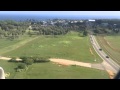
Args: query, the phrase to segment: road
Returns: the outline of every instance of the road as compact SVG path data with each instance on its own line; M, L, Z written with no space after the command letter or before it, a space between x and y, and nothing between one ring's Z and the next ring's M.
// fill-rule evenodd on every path
M100 51L99 49L101 48L98 43L94 35L90 35L90 40L92 44L93 47L99 56L110 65L113 69L116 74L120 69L120 66L109 57L110 58L106 58L107 54L102 50Z

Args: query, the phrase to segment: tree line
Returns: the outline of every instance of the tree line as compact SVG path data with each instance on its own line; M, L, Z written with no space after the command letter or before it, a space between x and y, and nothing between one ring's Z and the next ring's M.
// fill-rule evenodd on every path
M60 35L64 35L71 31L83 32L84 36L88 35L87 34L87 31L91 30L92 31L95 33L100 34L115 33L119 33L120 29L120 20L108 19L99 19L94 22L89 22L86 20L82 21L84 22L80 22L72 23L68 21L70 20L66 20L66 23L68 24L58 22L53 25L49 24L45 25L44 26L42 21L37 21L33 19L30 20L21 21L7 20L1 20L0 23L0 39L5 38L12 40L13 40L20 37L21 36L25 34L30 35L28 36L37 35L54 35L52 36ZM54 21L58 20L56 19L52 20ZM49 20L48 22L50 22Z
M91 27L93 27L93 32L99 34L118 34L120 31L120 20L118 19L98 19L100 20L96 20L95 24Z
M9 38L7 39L13 40L17 38L18 38L26 33L27 34L31 36L32 35L54 35L52 36L59 35L64 35L68 33L70 31L83 31L85 28L85 23L75 23L77 24L72 23L68 23L68 25L64 25L60 23L59 22L54 25L49 25L49 24L46 26L41 25L44 24L40 21L31 20L23 21L19 21L7 20L3 20L5 21L0 21L0 39L5 38ZM28 32L25 31L29 30L28 31Z
M0 21L0 38L7 38L13 40L11 39L19 38L19 36L24 34L29 25L28 23L24 22L18 22L11 20L7 20L3 21Z

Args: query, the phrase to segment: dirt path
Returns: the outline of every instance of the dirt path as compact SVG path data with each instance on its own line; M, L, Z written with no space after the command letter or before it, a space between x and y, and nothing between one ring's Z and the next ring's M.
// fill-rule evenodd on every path
M52 58L49 60L58 64L65 65L76 65L86 67L91 67L91 64L90 63L86 63L75 61L63 59L58 59Z
M74 65L86 67L93 68L97 69L104 70L103 66L100 64L95 64L87 63L76 61L64 59L60 59L52 58L49 60L51 61L58 64L67 66L70 65ZM12 58L6 57L1 57L0 55L0 59L3 60L10 60ZM17 60L19 61L22 60L18 58Z
M101 62L103 63L96 64L86 63L75 61L63 59L58 59L52 58L49 60L57 64L66 66L70 65L74 65L86 67L97 69L102 70L106 70L108 73L110 78L113 79L116 74L111 66L105 61Z
M85 67L93 68L103 70L112 70L111 66L104 61L101 63L97 64L87 63L76 61L64 59L52 58L51 57L50 61L55 63L58 64L67 66L71 65L75 65ZM8 57L4 57L0 56L0 59L3 60L9 60L12 59ZM22 59L17 58L16 60L20 61Z
M48 60L51 60L49 61L56 63L56 64L65 66L74 65L85 67L97 69L102 70L106 70L108 73L111 79L115 76L115 73L112 71L115 71L111 69L113 69L108 63L104 61L101 63L97 64L87 63L76 61L64 59L52 58ZM5 60L9 60L12 58L5 57L1 57L0 55L0 59ZM18 58L17 60L19 61L22 60Z
M84 62L75 61L63 59L59 59L51 58L50 61L51 61L58 64L67 66L70 65L75 65L79 66L92 68L101 70L105 70L104 65L103 67L102 63L98 64L84 63Z
M6 57L4 57L0 56L0 59L3 60L10 60L12 58ZM18 58L15 60L20 61L22 60Z

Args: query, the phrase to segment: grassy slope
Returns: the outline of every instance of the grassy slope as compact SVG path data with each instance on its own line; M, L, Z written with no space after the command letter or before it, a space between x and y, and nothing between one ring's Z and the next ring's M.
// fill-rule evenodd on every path
M43 36L41 36L38 38L29 42L22 46L16 49L11 51L1 55L8 56L44 56L42 57L47 56L49 56L53 58L61 58L74 60L86 62L90 62L94 63L95 58L90 52L89 48L91 47L93 52L94 52L95 55L97 60L96 62L100 62L102 61L99 57L94 51L91 45L90 44L89 37L79 37L78 34L79 33L73 32L70 33L64 36L58 36L58 38L53 38L51 37L47 38Z
M18 63L10 63L6 61L2 61L1 59L0 63L0 67L1 65L5 71L6 72L10 72L10 76L11 75L8 79L10 78L13 79L11 78L18 79L61 79L59 78L68 79L72 78L75 79L73 78L86 79L108 79L109 77L106 71L104 71L93 69L83 67L73 66L59 66L55 64L50 63L52 62L46 63L39 63L31 65L27 71L19 72L16 73L14 70L14 69L17 65L16 64Z
M4 48L4 47L8 47L9 45L13 45L19 42L21 40L15 40L11 41L6 39L0 39L0 49ZM2 50L0 50L0 51L1 51Z
M11 63L6 61L0 60L0 67L2 67L3 68L5 73L9 73L8 72L10 73L10 77L8 78L14 78L15 74L16 74L14 68L18 67L17 66L17 63Z
M24 45L30 41L35 39L38 37L34 36L32 38L28 36L24 35L26 36L23 36L18 39L12 41L5 39L0 39L0 43L1 41L0 46L0 54L2 55L4 53L9 52L18 48Z
M110 57L120 65L120 36L105 36L105 39L102 36L97 36L97 39L99 43L103 49ZM109 42L107 43L107 42ZM110 43L108 44L108 43Z

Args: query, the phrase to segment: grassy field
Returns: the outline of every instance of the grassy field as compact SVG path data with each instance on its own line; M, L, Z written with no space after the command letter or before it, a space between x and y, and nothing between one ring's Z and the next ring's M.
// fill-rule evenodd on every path
M14 69L15 68L17 67L17 63L11 63L7 61L1 60L0 61L0 67L2 67L3 68L5 73L8 73L9 71L10 75L8 78L14 78L14 77L16 73Z
M7 49L9 48L4 48L0 50L1 53L0 54L3 56L17 56L15 57L24 56L40 56L44 57L59 58L75 60L79 61L95 63L98 62L102 62L101 57L100 59L98 55L97 55L92 47L88 36L86 37L80 37L77 32L71 32L66 35L64 36L58 36L54 38L53 36L40 36L37 38L28 42L28 40L24 40L24 42L26 42L28 43L22 44L20 43L23 43L23 41L18 43L17 44L16 43L14 47L13 45L8 46L14 48L16 46L20 46L12 50ZM92 53L91 54L90 47L92 51ZM30 38L31 37L27 38L30 39ZM8 50L7 51L7 52L4 51ZM97 59L96 60L96 61L93 60ZM33 38L32 36L31 39Z
M108 55L109 56L116 62L120 65L120 36L116 36L118 35L114 36L104 36L106 37L101 36L97 36L97 39L100 45L103 49Z
M17 49L17 48L22 46L29 42L29 41L33 40L37 38L38 37L34 36L32 38L26 35L23 36L18 39L12 40L13 41L6 39L0 39L0 55L2 55L4 53Z
M26 71L19 72L15 72L14 68L16 68L18 63L14 63L1 60L0 61L0 66L3 67L3 68L6 74L6 72L9 72L10 74L10 76L6 78L9 79L109 79L108 73L105 71L104 71L93 69L83 67L73 66L59 66L55 64L51 63L53 62L43 63L37 63L30 66L29 65L29 69Z

